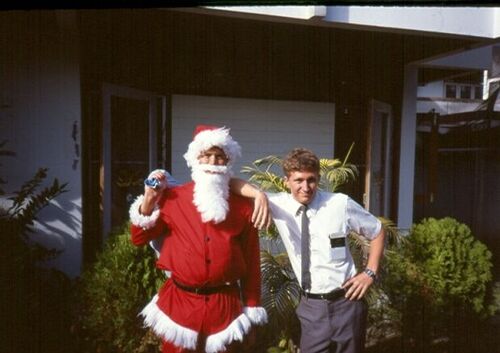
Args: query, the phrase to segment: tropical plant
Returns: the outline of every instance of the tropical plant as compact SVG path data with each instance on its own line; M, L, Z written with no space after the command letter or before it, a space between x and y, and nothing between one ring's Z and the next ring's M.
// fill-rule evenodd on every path
M280 156L270 155L254 161L252 166L244 166L240 172L249 175L249 181L258 185L264 190L272 192L279 192L288 191L283 177L279 175L278 169L282 168L283 160ZM358 174L357 167L353 164L347 162L355 144L352 144L343 160L337 159L320 158L320 173L321 177L319 185L320 189L332 192L336 191L341 186L355 179Z
M49 186L43 186L47 175L48 168L40 168L31 179L23 183L18 191L14 191L11 197L4 198L0 210L1 241L3 250L0 254L0 280L2 287L0 294L0 311L2 315L2 322L0 342L0 351L18 352L31 351L47 351L56 352L66 350L62 343L69 335L69 316L65 314L66 310L64 299L69 293L71 282L61 271L44 267L44 262L57 257L59 250L49 249L30 240L30 236L34 231L34 224L40 211L49 205L52 200L67 191L66 184L60 184L56 177ZM15 156L14 152L5 150L5 141L0 144L0 156ZM0 177L0 184L5 184L6 180ZM64 338L60 340L61 332L66 332ZM0 195L5 195L5 190L0 190Z
M113 232L107 241L104 248L97 256L95 263L83 271L77 293L78 334L83 352L124 353L158 352L160 341L149 331L143 327L143 323L138 314L147 303L155 294L160 286L165 280L165 274L155 267L156 260L153 250L147 247L135 247L130 240L129 223L126 223L123 227Z

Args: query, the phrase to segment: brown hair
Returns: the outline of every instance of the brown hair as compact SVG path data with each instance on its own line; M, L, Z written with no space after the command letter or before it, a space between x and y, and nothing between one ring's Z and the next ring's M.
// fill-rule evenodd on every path
M307 149L303 148L295 148L288 153L283 162L283 170L284 174L288 177L292 172L297 171L306 171L315 172L319 174L320 170L320 166L318 157L311 151Z

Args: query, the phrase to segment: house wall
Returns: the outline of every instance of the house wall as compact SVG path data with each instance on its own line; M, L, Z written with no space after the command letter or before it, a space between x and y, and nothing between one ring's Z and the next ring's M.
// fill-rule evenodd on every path
M335 103L336 112L342 112L342 125L336 132L336 150L341 157L352 141L363 135L362 123L366 118L365 102L373 98L393 105L396 121L401 104L403 69L405 63L463 46L465 41L435 38L423 40L417 36L412 36L268 22L186 13L181 10L134 9L126 10L36 11L0 12L0 75L0 90L1 138L11 140L9 147L17 152L17 157L9 161L5 177L10 183L4 188L11 193L40 166L49 167L49 176L68 183L69 192L62 195L42 212L35 239L64 250L55 263L74 276L80 269L82 232L86 253L94 253L99 244L99 163L102 135L100 89L103 82L152 91L170 97L174 95L191 95L266 100ZM364 164L364 149L355 152L351 161L359 165Z
M172 173L180 182L190 181L190 172L183 157L192 138L192 134L196 125L201 123L231 127L231 135L242 146L242 156L235 164L233 170L238 177L247 178L246 174L239 174L242 167L251 165L255 160L271 154L283 156L293 148L299 146L311 149L323 158L334 158L334 145L335 105L330 103L264 100L197 96L181 96L175 95L172 99ZM276 170L281 176L282 170Z
M52 263L72 276L80 273L82 225L80 138L81 114L80 93L78 32L75 12L12 12L0 13L0 141L8 140L6 147L17 154L14 158L2 157L2 177L9 182L3 187L9 194L19 189L22 183L31 178L40 166L49 168L46 184L51 183L55 177L62 183L67 182L67 192L59 196L40 212L32 240L63 251Z
M434 82L430 82L422 86L418 86L417 92L417 96L419 97L440 98L444 96L444 82L442 81L436 81Z
M439 81L429 82L422 86L418 86L417 93L418 100L417 103L417 113L429 113L433 108L435 112L443 115L475 110L478 105L483 101L479 99L471 99L449 98L445 98L445 82L441 80Z

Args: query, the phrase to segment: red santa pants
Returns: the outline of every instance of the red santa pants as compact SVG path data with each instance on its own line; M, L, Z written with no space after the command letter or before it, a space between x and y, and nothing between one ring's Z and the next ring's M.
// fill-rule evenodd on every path
M205 352L205 347L207 336L230 330L229 325L239 318L242 314L242 310L239 291L238 287L230 287L220 292L208 295L201 295L187 292L179 288L170 280L159 290L159 297L156 304L161 311L177 324L198 333L197 345L195 350L188 349L177 346L164 340L162 353L178 353ZM226 337L221 340L225 341L228 340L225 345L227 350L224 352L231 352L238 353L243 352L241 342L235 341ZM236 336L230 332L226 334L230 337Z

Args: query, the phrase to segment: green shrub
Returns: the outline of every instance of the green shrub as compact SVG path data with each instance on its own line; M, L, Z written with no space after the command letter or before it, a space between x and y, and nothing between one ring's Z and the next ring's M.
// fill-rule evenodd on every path
M445 218L438 220L429 218L414 226L411 231L408 241L400 253L395 253L387 263L392 278L386 280L396 280L400 285L404 284L406 293L420 298L440 308L446 308L459 304L471 307L477 314L487 314L487 307L485 300L487 287L492 279L492 272L491 253L484 244L475 239L467 226L451 218Z
M383 290L387 295L389 304L401 313L403 339L410 345L416 346L409 350L424 352L429 349L429 345L432 340L439 337L446 337L456 344L462 341L466 334L473 331L469 326L479 322L481 318L493 314L494 307L488 304L488 294L492 286L492 272L491 253L484 244L475 239L468 227L451 218L435 219L429 218L413 226L406 241L400 244L399 248L390 250L387 254L384 269Z
M30 240L30 234L34 232L33 226L39 212L51 203L50 201L66 191L66 184L61 184L55 178L51 185L43 187L48 169L40 168L28 181L24 182L19 190L13 192L11 197L5 198L0 206L0 234L2 250L0 254L0 282L2 286L0 293L0 352L65 352L71 347L69 326L71 318L68 313L71 282L65 274L57 270L44 267L44 262L56 257L60 251L53 249L48 249ZM0 143L0 156L15 156L14 152L5 150L5 141ZM0 177L0 184L6 184L6 180ZM5 195L5 191L0 187L0 195Z
M129 225L126 224L123 229L110 236L103 250L98 256L94 264L83 272L78 292L79 312L79 334L84 351L91 352L129 353L148 352L157 352L159 341L143 327L142 321L138 314L151 298L156 294L157 290L165 280L165 274L155 268L156 259L153 250L147 246L141 247L135 247L130 240Z

